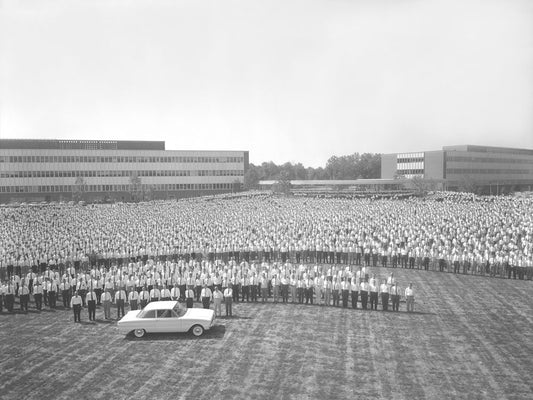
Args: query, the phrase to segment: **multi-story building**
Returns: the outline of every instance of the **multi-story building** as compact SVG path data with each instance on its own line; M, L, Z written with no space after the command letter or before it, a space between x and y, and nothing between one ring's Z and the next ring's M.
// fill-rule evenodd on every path
M165 150L165 141L60 140L34 140L0 139L0 202L23 201L51 201L84 200L88 201L111 200L129 201L133 200L187 197L236 191L241 189L245 172L249 163L249 151L191 151Z
M473 189L482 193L491 194L506 193L512 191L533 190L533 150L497 147L464 145L446 146L441 150L411 153L388 154L382 155L381 166L381 178L410 178L417 177L434 180L442 189L453 190Z

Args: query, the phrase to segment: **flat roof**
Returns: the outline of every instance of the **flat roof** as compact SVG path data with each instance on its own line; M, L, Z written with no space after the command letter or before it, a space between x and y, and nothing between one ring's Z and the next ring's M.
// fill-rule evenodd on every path
M290 180L291 185L296 186L316 186L349 185L353 186L358 185L365 185L388 184L395 184L404 183L407 179L387 179L378 178L374 179L369 179L347 180ZM277 180L263 180L258 183L261 185L272 185L278 182Z
M165 141L136 141L114 140L78 140L50 139L0 139L0 149L54 149L63 150L67 149L102 150L165 150Z

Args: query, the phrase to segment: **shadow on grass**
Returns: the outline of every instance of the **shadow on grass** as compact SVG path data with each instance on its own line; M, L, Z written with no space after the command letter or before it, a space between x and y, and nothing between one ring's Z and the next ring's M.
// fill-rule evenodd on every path
M192 340L218 339L222 339L224 336L227 328L223 325L215 325L209 331L205 331L203 335L199 337L195 337L191 332L169 333L147 333L141 338L137 338L131 333L127 334L124 339L130 341L169 341Z
M246 319L244 320L252 319L252 317L246 316L232 315L234 316L220 316L215 318L220 319L233 320Z

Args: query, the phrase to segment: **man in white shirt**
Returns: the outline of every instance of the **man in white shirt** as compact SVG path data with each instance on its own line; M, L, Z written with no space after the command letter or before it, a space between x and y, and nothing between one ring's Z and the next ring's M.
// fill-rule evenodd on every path
M408 287L405 289L405 293L407 308L407 312L413 312L414 310L414 291L412 287L412 283L410 283Z
M128 295L128 301L130 306L130 310L137 310L138 307L139 295L138 293L132 286Z
M384 311L388 311L389 293L389 287L386 280L383 280L382 284L380 285L380 289L382 305L382 310Z
M127 295L123 287L119 287L116 292L115 295L115 301L117 308L117 319L120 319L122 315L123 317L125 314L125 303L127 296Z
M105 289L105 290L101 297L101 301L103 305L104 311L104 317L106 320L111 318L110 313L110 312L112 297L109 289Z
M95 321L95 317L96 305L97 298L96 294L91 285L91 286L88 290L86 296L87 306L88 308L89 320Z
M74 322L81 322L81 318L80 313L81 315L82 300L77 291L75 291L74 296L71 298L70 305L73 310L74 316Z
M223 298L223 293L220 291L218 286L215 286L215 289L213 293L213 298L215 309L215 316L221 316L221 306Z
M230 283L226 289L224 291L224 299L226 310L226 316L232 316L232 301L233 293L232 284Z
M208 309L210 308L210 304L212 297L212 292L207 285L205 282L201 291L201 299L203 306L204 309Z

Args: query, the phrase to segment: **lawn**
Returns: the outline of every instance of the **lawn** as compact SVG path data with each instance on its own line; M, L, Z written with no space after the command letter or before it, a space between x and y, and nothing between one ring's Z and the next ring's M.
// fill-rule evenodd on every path
M36 312L31 310L28 314L0 314L0 399L130 399L222 398L229 399L342 399L353 398L394 399L445 398L533 399L533 282L397 269L395 273L401 283L413 282L417 295L416 312L408 315L402 302L399 313L287 304L234 303L234 318L218 318L216 327L199 339L187 334L152 334L140 339L119 334L114 322L104 322L102 309L97 310L97 323L89 322L86 309L82 311L82 324L74 324L72 312L61 310ZM392 270L376 269L377 275L385 276Z

